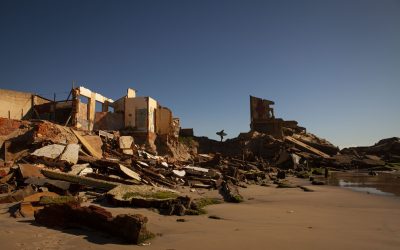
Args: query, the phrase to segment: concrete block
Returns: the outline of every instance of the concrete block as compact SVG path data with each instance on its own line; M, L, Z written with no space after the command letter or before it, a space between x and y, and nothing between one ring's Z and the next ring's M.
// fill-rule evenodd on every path
M51 159L55 159L59 157L63 152L66 146L58 144L51 144L53 145L49 145L36 150L30 155L33 155L39 157L43 157Z
M68 144L65 149L60 158L60 160L65 161L71 164L75 164L78 162L78 158L80 147L80 145L78 144Z
M121 136L119 139L119 145L121 149L130 149L134 141L133 137L131 136Z

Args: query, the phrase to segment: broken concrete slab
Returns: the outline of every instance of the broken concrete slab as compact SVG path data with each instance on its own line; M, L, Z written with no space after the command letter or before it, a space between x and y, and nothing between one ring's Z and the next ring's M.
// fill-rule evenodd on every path
M140 175L131 169L120 164L119 163L119 167L120 169L123 173L131 178L136 180L140 182L141 180L141 179Z
M88 186L101 189L108 190L112 189L119 185L119 183L117 183L101 180L88 177L78 176L66 173L54 171L53 170L43 169L42 172L43 175L51 179L63 180L66 181L79 184L81 185Z
M82 142L83 147L89 152L91 156L101 159L102 157L102 151L97 148L90 143L87 139L88 138L83 137L80 133L81 132L71 129L71 131L75 134L78 139L81 144ZM101 139L100 140L101 142ZM100 148L101 150L101 147Z
M146 229L147 218L139 214L123 214L113 217L112 214L105 209L97 206L92 205L87 207L83 207L78 204L68 203L63 204L55 204L47 206L40 210L35 212L35 221L40 224L50 227L60 227L64 228L74 226L89 228L107 233L123 239L130 243L137 244L142 242L155 236Z
M176 176L180 177L184 177L186 175L186 171L184 170L172 170L172 171Z
M66 146L58 144L51 144L53 145L48 145L38 149L34 151L31 155L38 157L43 157L49 159L55 159L59 157L63 152Z
M191 199L187 196L183 196L178 192L174 190L170 189L153 186L137 185L121 185L107 192L107 198L110 203L114 205L120 206L124 206L143 207L147 208L151 207L159 209L160 213L168 215L184 215L186 210L190 208L191 203Z
M44 178L43 174L41 173L41 169L45 166L41 165L23 164L18 164L18 166L19 172L22 178L24 179L32 177L37 177Z
M80 145L78 144L68 144L65 149L60 158L60 160L64 161L72 165L77 163L78 162L78 158L80 147Z
M284 139L287 141L291 142L303 149L315 154L324 158L328 158L331 156L327 154L300 141L290 136L286 136Z
M131 149L132 145L134 142L134 140L132 136L120 136L119 141L119 145L120 149Z
M204 168L200 167L192 166L185 166L184 169L187 175L188 174L200 176L207 175L209 173L209 169Z
M20 216L25 217L32 217L34 216L34 212L38 210L43 208L43 206L38 206L37 204L40 200L41 197L46 196L54 197L58 196L58 194L51 192L39 192L41 193L36 193L25 197L22 201L19 206L18 214L15 214L16 217Z
M71 183L66 181L58 180L54 180L46 178L43 175L43 178L37 177L31 177L25 180L24 184L30 184L41 187L46 187L50 189L53 189L65 191L69 190Z
M75 175L79 175L81 171L83 171L85 169L90 167L90 164L89 163L86 163L82 164L76 164L71 167L71 171L67 172L70 174Z
M88 167L86 168L79 172L81 173L77 174L80 176L84 176L94 173L94 169L90 167Z

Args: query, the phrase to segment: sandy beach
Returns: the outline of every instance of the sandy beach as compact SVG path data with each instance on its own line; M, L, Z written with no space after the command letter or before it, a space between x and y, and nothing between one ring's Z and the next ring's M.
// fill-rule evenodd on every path
M140 213L146 215L149 219L148 228L158 236L147 245L143 246L127 245L116 239L97 232L80 229L57 230L44 227L34 224L33 218L16 219L9 216L6 206L2 206L0 240L2 249L137 249L173 249L177 250L190 249L398 249L400 245L400 197L388 197L356 192L337 187L325 186L309 186L316 192L305 192L297 188L280 189L273 187L250 186L240 190L245 198L245 202L238 204L225 203L206 207L209 214L200 216L163 216L146 209L120 208L107 208L115 214L122 213ZM219 197L217 193L213 191L202 195ZM211 215L218 216L220 220L207 218ZM184 218L186 222L177 222L177 218Z

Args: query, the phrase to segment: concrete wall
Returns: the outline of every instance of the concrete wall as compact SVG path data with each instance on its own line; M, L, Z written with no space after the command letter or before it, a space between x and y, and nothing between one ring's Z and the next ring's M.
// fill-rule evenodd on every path
M77 105L78 113L77 111L76 118L76 128L84 130L88 130L89 126L89 123L87 117L87 104L82 102L78 100Z
M155 132L156 128L155 124L156 118L155 119L156 110L158 105L156 100L155 100L150 97L137 97L133 98L125 98L125 127L131 127L138 131L145 132Z
M155 122L156 128L156 133L160 135L165 135L171 133L172 121L172 112L167 108L163 107L159 107L156 111L156 124Z
M126 98L125 101L125 127L130 127L135 128L135 127L139 130L143 131L147 131L148 126L142 122L147 123L147 121L142 121L143 117L141 113L147 110L148 110L148 101L146 97L137 97L135 98ZM147 113L146 116L147 118Z
M96 112L95 117L94 130L119 130L124 128L124 115L121 113L101 112Z
M121 98L115 101L113 101L115 102L109 105L114 108L114 112L118 113L120 112L124 112L125 108L125 101L126 97L125 96Z
M155 113L156 110L158 105L157 102L157 101L150 97L148 97L148 131L151 132L155 133Z
M33 97L33 104L36 105L40 105L45 104L50 102L52 101L45 98L35 95Z
M33 101L31 93L23 92L8 90L0 89L0 117L7 118L15 119L30 118L32 115L32 105Z

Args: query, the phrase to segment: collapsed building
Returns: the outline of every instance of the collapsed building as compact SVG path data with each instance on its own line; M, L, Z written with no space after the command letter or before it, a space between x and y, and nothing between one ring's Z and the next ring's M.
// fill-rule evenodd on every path
M293 129L297 132L304 132L307 130L303 127L298 126L298 122L293 120L287 121L280 118L275 118L274 111L272 105L276 104L272 101L252 96L250 96L250 109L251 123L250 125L251 131L255 131L273 136L278 139L282 139L284 136L284 128L289 128Z
M340 152L334 145L308 132L295 121L286 121L275 116L272 106L274 102L250 96L250 131L222 142L194 136L193 129L184 129L180 131L178 118L174 118L170 109L163 107L152 97L138 97L135 90L128 89L126 95L115 101L83 87L72 88L68 99L59 101L47 99L35 94L0 89L0 203L17 203L12 216L35 217L36 222L45 226L66 227L80 225L116 235L136 244L153 236L146 228L147 218L141 215L119 215L115 217L104 208L92 205L88 207L79 205L84 201L105 202L109 205L153 208L165 215L196 215L205 213L204 206L222 202L240 202L244 200L237 188L255 184L280 188L300 188L306 192L314 191L304 186L291 185L285 175L294 175L301 178L310 178L311 184L321 185L325 182L314 181L314 176L321 175L321 168L338 170L359 168L378 170L392 170L400 167L400 138L391 138L382 140L373 146L344 149ZM198 189L217 189L222 199L212 200L208 197L195 198L182 192L180 186L188 186L193 193ZM154 154L143 144L154 144L159 138L167 147L158 147ZM96 108L96 103L100 103L101 107Z
M102 130L108 131L125 130L129 130L131 135L139 139L149 140L153 142L157 136L167 139L173 138L177 138L179 134L179 118L173 117L172 111L166 107L161 106L155 99L147 96L143 97L137 96L134 89L129 88L126 95L115 101L100 94L83 87L72 88L67 100L50 100L36 94L9 90L0 89L0 117L12 119L34 119L47 120L62 125L85 131ZM96 109L96 103L101 103L101 111Z

